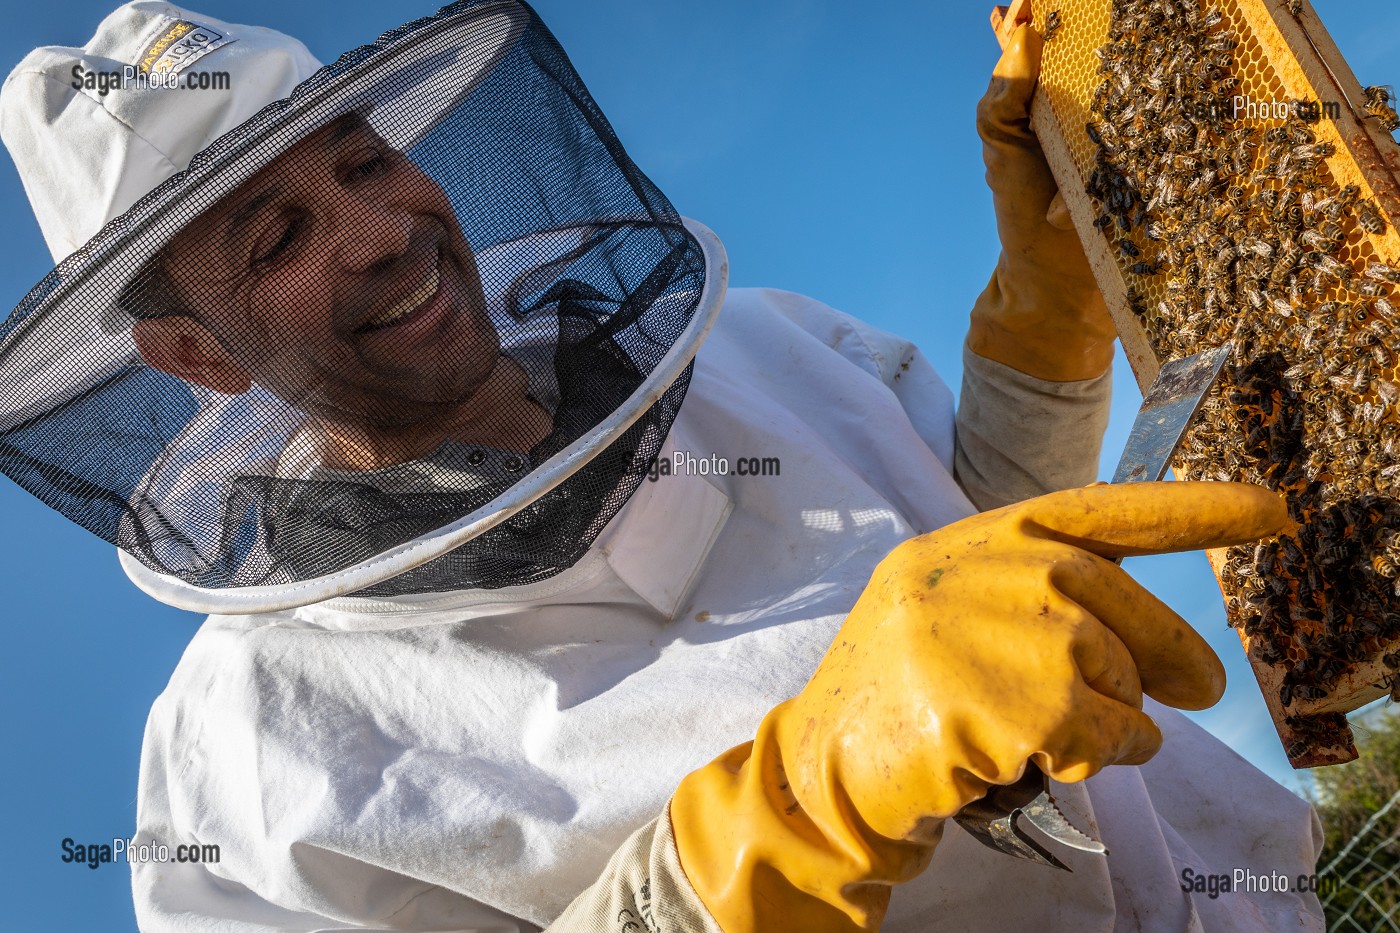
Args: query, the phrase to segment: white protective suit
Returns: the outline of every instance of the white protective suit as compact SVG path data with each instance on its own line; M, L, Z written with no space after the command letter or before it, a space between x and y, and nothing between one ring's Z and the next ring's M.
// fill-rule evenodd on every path
M665 811L681 776L749 738L768 709L801 689L880 559L900 541L972 514L974 507L955 480L953 395L914 347L809 299L779 291L734 290L697 359L690 391L663 452L674 466L688 458L779 458L780 476L665 476L643 485L578 565L551 579L519 588L376 600L348 598L260 617L210 617L194 638L148 721L140 783L137 842L218 844L218 864L136 864L133 878L137 915L149 931L361 930L524 931L547 925L600 876L616 849L634 876L671 872L650 887L657 897L695 898L677 869ZM1056 785L1062 807L1107 843L1110 858L1075 857L1073 875L991 852L951 825L927 872L895 891L885 931L1317 930L1323 927L1314 895L1182 892L1182 874L1313 872L1321 833L1310 808L1179 714L1148 701L1166 743L1144 767L1113 767L1079 785ZM1035 493L1036 470L1023 468L1076 418L1102 426L1102 401L1060 403L1060 418L997 414L998 396L1026 396L1034 381L984 360L970 359L962 414L985 408L963 442L958 474L983 507L999 504L993 480L1007 476L1001 500ZM596 913L568 930L625 930L630 918Z

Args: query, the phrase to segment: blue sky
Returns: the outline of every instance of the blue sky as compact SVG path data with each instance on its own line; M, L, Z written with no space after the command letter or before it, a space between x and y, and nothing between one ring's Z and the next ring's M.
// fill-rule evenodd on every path
M974 126L974 109L998 51L987 24L988 4L888 3L874 6L804 0L686 3L633 0L537 0L536 7L563 45L635 160L683 212L712 226L728 247L733 285L775 286L802 292L918 342L950 384L957 387L966 314L993 266L998 246ZM0 735L11 750L0 778L8 842L0 850L7 927L28 930L133 930L127 873L116 865L93 871L59 862L61 838L98 842L132 833L140 740L149 703L162 689L200 618L156 603L125 580L112 549L0 479L0 509L8 533L0 537L0 568L9 643L0 655ZM1296 787L1234 633L1226 627L1218 591L1202 554L1132 560L1128 569L1205 634L1225 660L1232 680L1223 703L1196 718L1252 762ZM271 26L299 37L325 62L434 5L207 0L195 9L225 20ZM1399 83L1400 8L1368 4L1364 19L1344 0L1315 0L1314 5L1364 83ZM50 267L49 258L8 156L0 160L0 207L9 221L1 231L0 305L14 304ZM0 61L6 71L36 44L82 45L110 7L108 3L55 2L8 5ZM1105 443L1104 472L1110 472L1141 397L1121 356L1116 365L1114 417Z

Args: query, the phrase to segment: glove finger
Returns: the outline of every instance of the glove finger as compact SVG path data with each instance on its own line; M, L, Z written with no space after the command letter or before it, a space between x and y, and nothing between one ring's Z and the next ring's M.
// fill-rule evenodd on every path
M1013 33L994 69L987 91L977 106L978 133L988 142L1035 140L1030 128L1030 107L1038 77L1043 40L1028 23L1021 23Z
M1073 545L1100 556L1111 558L1229 546L1246 543L1279 533L1290 522L1283 498L1268 490L1240 482L1180 482L1102 484L1052 493L1009 508L1021 510L1032 527L1026 532Z
M1067 722L1064 730L1046 744L1050 747L1029 756L1048 775L1059 782L1070 783L1084 780L1111 764L1141 765L1155 755L1162 743L1161 733L1153 720L1143 712L1104 696L1084 686L1076 704L1077 715L1073 721Z
M1014 32L994 70L987 90L977 107L977 131L982 140L987 183L992 191L999 219L1011 220L1018 229L1032 232L1044 221L1057 187L1038 140L1030 127L1030 109L1038 76L1042 38L1027 24L1022 24Z
M1058 614L1062 616L1068 611L1079 617L1072 648L1073 657L1082 679L1091 689L1131 707L1141 709L1143 702L1143 686L1138 666L1130 650L1111 628L1103 623L1093 612L1062 592L1069 606ZM1059 587L1058 570L1051 575L1055 586Z
M1094 616L1126 648L1141 684L1141 690L1164 704L1183 709L1202 710L1215 704L1223 694L1226 680L1225 668L1212 648L1188 623L1115 564L1079 550L1074 557L1056 563L1051 580L1059 591ZM1114 659L1103 648L1097 656L1090 651L1091 637L1086 644L1086 664L1111 664ZM1099 680L1122 675L1108 666ZM1120 695L1107 693L1123 702L1129 702ZM1141 706L1140 695L1132 705Z

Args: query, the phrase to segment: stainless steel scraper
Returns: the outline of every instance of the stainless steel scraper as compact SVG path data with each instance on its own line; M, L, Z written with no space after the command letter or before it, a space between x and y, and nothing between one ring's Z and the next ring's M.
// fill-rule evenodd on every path
M1112 480L1114 484L1160 480L1194 417L1230 355L1231 348L1228 344L1165 364L1147 392ZM1035 827L1048 842L1083 851L1106 855L1105 845L1074 827L1054 802L1046 775L1032 762L1028 762L1023 776L1012 785L993 786L982 799L967 806L955 816L957 823L986 845L1009 854L1070 871L1069 867L1023 827L1023 822Z

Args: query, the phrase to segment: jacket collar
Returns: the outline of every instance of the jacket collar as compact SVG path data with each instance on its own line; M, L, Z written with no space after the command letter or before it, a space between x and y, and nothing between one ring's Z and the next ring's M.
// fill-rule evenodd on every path
M663 619L670 622L682 606L734 506L729 496L704 476L679 473L645 480L577 564L554 576L536 583L488 590L476 589L381 598L341 597L296 610L297 617L313 623L338 628L353 627L366 616L483 608L492 605L568 601L568 592L594 579L599 572L610 572ZM677 430L673 430L658 457L675 460Z

